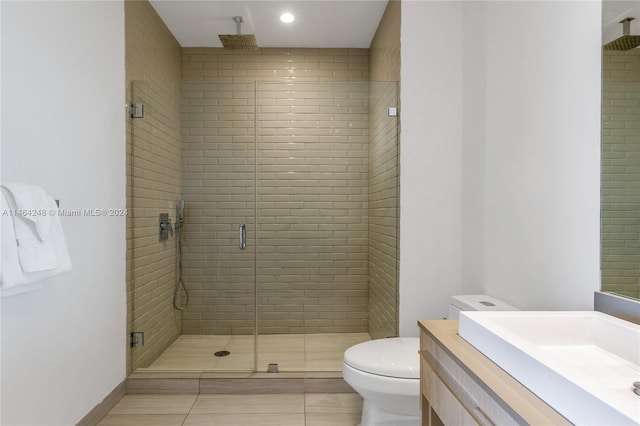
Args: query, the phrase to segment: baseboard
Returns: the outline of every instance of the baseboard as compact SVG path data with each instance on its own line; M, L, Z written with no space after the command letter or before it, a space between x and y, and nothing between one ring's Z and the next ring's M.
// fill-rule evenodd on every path
M99 403L76 424L76 426L96 426L126 394L126 380L124 380L119 384Z

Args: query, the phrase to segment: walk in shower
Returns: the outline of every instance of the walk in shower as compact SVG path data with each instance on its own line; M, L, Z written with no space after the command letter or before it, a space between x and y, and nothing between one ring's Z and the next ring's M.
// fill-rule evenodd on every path
M398 187L398 90L397 83L347 82L194 81L177 83L135 81L132 86L132 102L144 104L144 117L131 119L130 174L130 240L131 331L144 333L144 346L131 348L133 370L255 371L340 371L343 349L366 339L397 335ZM190 298L183 312L172 308L177 269L177 233L165 241L158 241L158 214L167 211L175 224L177 200L185 200L185 219L181 230L183 282ZM166 105L180 102L179 117ZM187 301L180 290L181 305ZM177 120L180 134L174 131Z

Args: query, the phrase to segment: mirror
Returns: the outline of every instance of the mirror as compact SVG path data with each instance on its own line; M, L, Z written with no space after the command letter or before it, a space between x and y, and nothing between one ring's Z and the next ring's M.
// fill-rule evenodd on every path
M640 47L624 50L616 42L615 50L602 49L602 132L601 209L601 290L640 300ZM631 35L640 35L640 0L628 1L603 1L603 46L623 35L623 20L628 17L636 18L628 25Z

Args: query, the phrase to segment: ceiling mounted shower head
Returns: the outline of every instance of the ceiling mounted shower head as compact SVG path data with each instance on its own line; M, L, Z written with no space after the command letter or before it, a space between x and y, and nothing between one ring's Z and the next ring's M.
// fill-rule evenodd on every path
M255 35L251 34L241 34L241 25L244 21L242 16L236 16L232 18L236 24L236 34L219 34L219 38L224 48L229 49L257 49L257 44L256 40Z
M623 36L620 37L603 46L603 50L627 51L640 46L640 35L631 35L630 33L631 21L635 19L632 17L628 17L623 20L619 22L623 25Z

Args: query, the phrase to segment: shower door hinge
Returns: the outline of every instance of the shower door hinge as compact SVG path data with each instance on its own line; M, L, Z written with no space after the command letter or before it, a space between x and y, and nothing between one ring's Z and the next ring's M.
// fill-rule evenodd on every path
M131 103L129 109L131 119L132 118L144 118L144 108L142 103Z
M140 347L144 346L144 332L131 332L130 335L130 346L133 347Z

